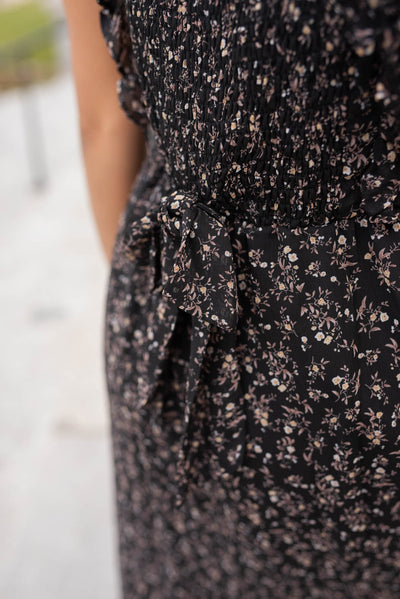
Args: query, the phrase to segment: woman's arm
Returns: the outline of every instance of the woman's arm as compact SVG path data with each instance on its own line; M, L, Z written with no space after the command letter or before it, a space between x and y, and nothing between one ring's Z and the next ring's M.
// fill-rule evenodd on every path
M115 63L110 56L100 28L99 13L100 9L95 0L63 0L69 32L73 73L77 97L82 148L91 204L101 242L107 258L110 262L120 214L125 206L131 186L145 156L145 134L142 128L129 120L119 105L116 88L116 83L119 76Z

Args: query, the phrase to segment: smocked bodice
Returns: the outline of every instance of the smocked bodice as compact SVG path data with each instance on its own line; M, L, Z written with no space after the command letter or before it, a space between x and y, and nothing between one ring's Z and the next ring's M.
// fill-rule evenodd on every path
M179 0L128 0L120 2L102 0L109 12L103 16L109 40L123 75L119 90L122 104L133 120L154 130L155 139L162 153L170 187L195 192L205 202L222 212L261 225L274 220L292 225L313 223L336 218L369 197L370 203L392 203L400 185L400 131L399 86L400 6L394 1L339 2L332 0ZM130 46L126 51L126 35ZM125 49L121 42L125 34Z

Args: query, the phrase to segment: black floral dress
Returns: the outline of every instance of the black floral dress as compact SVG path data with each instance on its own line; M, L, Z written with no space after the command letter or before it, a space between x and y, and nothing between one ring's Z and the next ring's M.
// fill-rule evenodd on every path
M102 31L121 75L117 90L123 110L146 131L147 155L121 218L110 273L106 311L105 356L110 401L124 599L399 599L400 587L400 3L396 0L100 0Z

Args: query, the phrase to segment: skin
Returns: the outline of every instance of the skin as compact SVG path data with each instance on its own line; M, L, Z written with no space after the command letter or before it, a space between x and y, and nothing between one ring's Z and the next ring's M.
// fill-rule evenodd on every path
M107 260L110 264L120 216L125 207L131 187L145 157L146 150L144 130L128 119L119 105L116 88L117 81L120 76L115 63L110 56L100 28L100 8L95 0L63 0L70 41L72 67L78 107L81 144L91 206L101 244Z

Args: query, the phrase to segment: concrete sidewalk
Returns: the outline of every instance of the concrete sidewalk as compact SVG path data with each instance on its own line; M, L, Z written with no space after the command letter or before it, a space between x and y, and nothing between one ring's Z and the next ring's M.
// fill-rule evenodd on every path
M86 190L78 134L75 96L69 72L35 89L44 131L46 155L50 177L48 187L36 193L31 186L22 128L20 98L14 91L0 96L0 274L1 278L0 309L1 350L0 381L0 598L8 599L117 599L119 586L109 423L103 371L103 317L108 270L95 231Z

